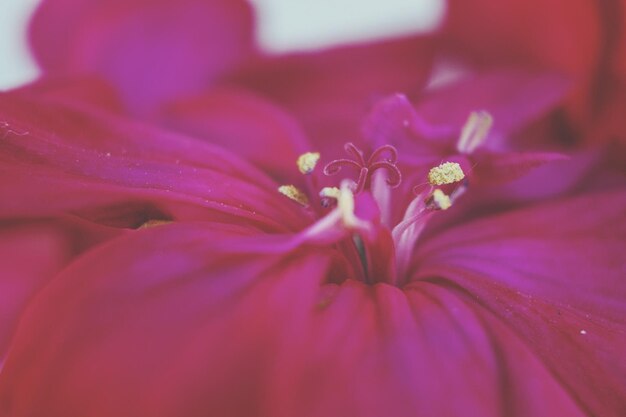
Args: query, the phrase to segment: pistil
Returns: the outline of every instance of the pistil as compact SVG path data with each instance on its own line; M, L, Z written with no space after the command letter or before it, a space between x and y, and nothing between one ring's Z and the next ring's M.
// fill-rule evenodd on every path
M380 147L373 152L366 161L362 151L357 148L353 143L348 143L343 147L347 153L352 156L352 159L344 158L337 159L332 161L325 166L323 171L325 175L330 176L338 174L343 167L353 168L359 172L357 181L354 184L353 190L356 195L370 187L371 177L376 170L385 169L388 174L387 183L390 187L394 188L400 185L401 181L401 173L397 166L397 151L392 145L385 145ZM384 156L385 152L389 155L385 158Z

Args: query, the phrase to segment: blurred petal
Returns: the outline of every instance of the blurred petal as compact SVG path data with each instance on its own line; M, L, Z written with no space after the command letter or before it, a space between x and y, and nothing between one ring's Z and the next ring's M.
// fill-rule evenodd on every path
M170 104L165 108L162 117L167 126L199 138L205 138L209 141L234 152L263 170L284 182L302 182L302 176L298 171L296 164L298 156L305 152L315 150L310 146L297 123L283 110L257 96L241 91L223 89L209 92L194 98L182 99Z
M492 185L506 183L510 182L526 175L536 168L552 162L567 160L568 158L564 155L556 153L534 153L530 152L526 153L514 152L497 153L487 152L477 152L473 157L474 166L472 168L472 173L479 184L488 184Z
M0 410L12 415L46 415L52 417L131 415L186 416L226 415L231 416L381 416L449 415L488 416L582 416L571 399L515 335L487 313L441 287L421 282L404 291L388 285L369 286L350 280L341 286L320 284L329 270L330 252L309 250L289 255L254 255L226 249L218 242L242 238L250 232L236 227L201 223L190 225L168 225L120 238L77 261L44 290L24 315L0 378Z
M261 394L272 367L279 363L276 349L312 307L320 283L328 266L328 252L310 250L291 257L245 254L238 250L224 249L221 242L247 235L251 231L236 227L205 223L175 224L144 230L111 242L81 259L56 278L38 297L25 314L0 377L0 410L11 415L83 416L142 415L167 416L200 416L213 415L248 416L257 413L264 401Z
M261 227L281 230L306 224L306 214L294 209L290 202L276 191L277 185L262 173L233 154L214 146L94 109L80 108L12 94L0 96L0 138L0 172L1 216L43 216L69 212L81 213L128 204L153 208L167 218L184 216L184 206L193 206L204 211L204 216L232 217Z
M71 219L40 220L32 222L26 222L15 220L0 222L0 293L0 363L2 362L9 340L22 310L31 297L47 283L72 257L103 240L114 236L120 232Z
M414 95L423 88L431 69L432 53L430 40L423 38L405 38L400 40L353 46L348 46L318 52L269 57L252 65L238 75L231 77L230 81L258 92L281 104L296 116L303 125L312 142L321 146L320 152L326 151L325 147L335 148L337 143L359 139L359 123L376 100L389 94L399 91Z
M494 0L477 0L469 2L462 0L448 0L448 11L443 31L444 36L455 50L471 60L483 64L521 64L531 68L550 68L562 71L579 79L589 77L597 62L602 41L601 24L596 2L585 0L516 0L505 2Z
M626 252L626 193L621 192L601 192L541 205L479 220L437 235L419 247L415 261L419 268L419 278L443 277L452 286L458 286L503 320L522 337L563 385L591 415L618 417L626 410L626 362L623 353L626 349L626 264L623 257Z
M433 124L447 124L460 127L466 122L470 112L484 110L490 113L494 120L493 130L501 134L508 134L547 114L551 110L558 105L568 91L569 84L563 76L551 73L510 69L502 69L482 72L426 94L416 102L416 112Z
M124 107L117 92L112 86L100 78L92 77L44 77L34 82L13 91L21 96L29 96L39 100L44 100L52 103L61 103L72 106L96 106L117 113L124 113Z
M45 71L55 73L98 73L116 85L131 108L140 111L149 110L165 99L202 88L218 75L249 55L252 48L252 17L250 7L245 1L231 0L46 0L37 11L31 25L31 41L35 55Z
M282 416L306 415L315 416L461 416L582 416L568 396L523 344L499 323L445 289L426 283L414 285L404 291L388 285L367 286L354 281L348 281L339 287L329 287L325 299L310 320L310 324L291 336L281 353L281 363L274 376L268 395L273 410L267 415Z

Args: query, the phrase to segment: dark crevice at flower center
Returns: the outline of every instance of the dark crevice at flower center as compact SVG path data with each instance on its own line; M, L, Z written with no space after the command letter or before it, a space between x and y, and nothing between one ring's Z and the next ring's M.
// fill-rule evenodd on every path
M383 168L388 172L387 184L393 188L399 186L402 178L401 173L397 166L397 150L392 145L385 145L377 148L366 161L362 151L357 148L353 143L347 143L344 147L345 151L353 158L342 158L334 160L327 164L323 170L324 174L328 176L335 175L340 172L342 168L346 167L355 169L358 173L358 178L355 183L354 190L355 195L366 189L369 189L373 173L378 170Z

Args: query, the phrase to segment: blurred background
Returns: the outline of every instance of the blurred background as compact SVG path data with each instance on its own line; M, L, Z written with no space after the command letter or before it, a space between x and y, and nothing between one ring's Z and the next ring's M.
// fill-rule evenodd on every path
M404 34L426 32L433 30L443 18L445 10L445 0L385 0L383 9L379 0L318 0L314 2L303 0L249 0L256 10L257 20L257 39L262 48L277 53L299 50L319 49L340 44L359 42L375 39L390 38ZM0 90L12 88L33 80L38 74L37 68L28 51L26 40L26 27L29 19L40 0L0 0Z

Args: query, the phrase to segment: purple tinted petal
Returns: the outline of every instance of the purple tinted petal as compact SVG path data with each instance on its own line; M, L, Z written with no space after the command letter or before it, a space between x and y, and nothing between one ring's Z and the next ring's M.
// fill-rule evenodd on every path
M250 54L252 34L252 17L249 5L245 1L222 0L105 0L80 1L76 0L46 0L38 10L31 25L31 40L36 57L45 70L55 73L98 73L116 85L121 91L125 100L134 110L143 111L151 109L159 102L182 93L188 93L204 86L222 72Z
M315 150L308 144L303 132L295 121L281 109L258 97L242 91L228 90L211 91L198 97L180 100L168 105L162 116L166 125L231 150L260 168L285 182L294 183L302 182L302 176L298 171L296 164L298 156L305 152Z
M415 37L393 41L336 48L319 52L295 54L276 57L268 57L252 64L240 73L232 77L231 81L263 94L281 104L296 116L313 142L319 146L322 153L337 157L342 151L336 144L357 140L360 136L358 126L371 106L381 97L400 91L412 94L419 92L426 81L431 67L432 45L427 39Z
M443 124L455 126L460 130L472 111L486 110L494 117L494 134L509 134L535 119L545 114L562 100L568 88L568 84L562 76L552 74L525 72L517 70L502 70L493 72L480 73L429 93L416 104L416 112L433 124Z
M592 192L582 197L566 199L483 219L441 233L419 247L415 262L419 265L419 277L443 276L472 294L476 301L504 320L518 334L522 336L538 356L580 403L594 415L619 417L626 408L626 385L624 381L626 370L623 353L626 348L626 295L624 254L626 250L626 192Z
M172 217L185 217L186 206L204 208L204 216L217 215L236 216L242 221L250 221L258 226L282 229L306 223L306 215L293 210L289 202L276 191L277 185L262 173L229 152L196 140L128 120L122 117L91 108L78 108L14 93L0 96L0 115L4 123L0 128L0 171L0 192L3 196L0 211L3 216L38 216L70 211L77 212L129 203L155 205Z
M520 417L529 415L548 416L583 416L568 396L523 344L498 322L445 289L427 283L416 285L403 291L383 283L372 287L351 280L340 286L328 286L319 308L311 315L308 325L294 331L279 353L281 360L273 370L273 383L268 386L268 402L272 407L269 415L356 416L372 417L384 415L403 416L502 416Z
M264 406L261 392L270 380L277 344L299 328L316 302L316 291L328 266L328 252L311 250L305 255L248 255L222 247L221 242L252 233L242 228L206 223L170 225L144 230L111 242L79 260L55 279L30 306L23 319L0 377L0 409L10 414L45 414L52 417L149 415L162 416L252 415Z
M473 154L471 159L473 163L472 171L473 177L478 183L490 185L509 182L519 178L527 174L534 169L548 163L567 160L567 156L556 153L515 153L511 152L501 153L493 153L486 151Z

